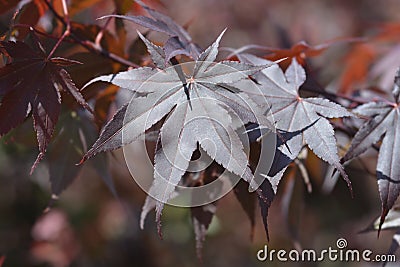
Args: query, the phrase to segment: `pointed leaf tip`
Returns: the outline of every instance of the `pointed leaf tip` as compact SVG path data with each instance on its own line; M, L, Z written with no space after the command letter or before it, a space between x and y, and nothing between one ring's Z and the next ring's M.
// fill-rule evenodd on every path
M381 230L382 230L382 225L384 224L387 214L388 216L389 209L386 207L382 207L382 211L381 215L378 229L377 236L379 238Z

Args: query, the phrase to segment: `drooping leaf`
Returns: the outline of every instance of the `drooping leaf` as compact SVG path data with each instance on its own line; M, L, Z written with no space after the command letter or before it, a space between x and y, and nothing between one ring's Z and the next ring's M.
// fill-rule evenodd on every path
M400 114L399 106L400 100L399 96L400 90L400 72L398 71L395 78L395 83L393 91L394 102L373 102L362 105L356 108L353 112L366 116L373 117L363 125L356 134L353 139L350 147L342 161L345 162L358 156L364 152L383 137L382 143L379 150L377 169L377 174L378 184L382 206L382 211L380 225L381 228L389 211L393 206L400 193L400 165L398 165L400 152Z
M269 68L265 69L255 77L261 88L263 94L268 100L271 107L271 118L275 121L277 129L290 133L295 133L301 130L301 133L293 136L283 145L279 149L281 152L292 160L297 157L303 145L306 144L318 157L332 165L339 171L348 184L351 191L351 184L340 162L337 151L336 140L334 134L334 129L326 118L339 118L353 115L341 106L326 99L314 97L308 98L301 97L298 92L299 88L304 82L306 78L306 73L294 58L285 73L276 65ZM258 64L267 64L271 62L248 54L243 54L238 57L243 61ZM285 170L284 166L274 177L268 176L275 190L278 183ZM257 101L258 96L252 98Z
M191 209L191 213L194 230L196 238L196 246L197 256L201 261L202 257L202 250L203 244L205 240L206 233L210 225L216 211L216 204L215 202L202 206L196 207L192 207Z
M32 167L32 171L43 157L51 138L60 113L61 103L61 92L65 92L69 94L80 104L89 110L90 108L72 81L67 71L62 66L75 63L66 59L58 58L53 58L47 59L45 55L42 51L35 51L25 44L21 42L1 42L0 44L0 52L10 57L14 61L0 69L0 97L2 98L0 109L0 136L4 135L24 121L27 116L31 113L34 121L34 128L36 132L39 146L39 154L35 162Z
M58 196L78 177L83 165L76 166L76 162L78 162L87 149L87 144L92 142L95 140L97 131L95 127L88 117L83 114L78 115L75 111L64 113L60 122L62 125L57 136L54 141L50 146L48 155L50 181L53 196ZM107 161L105 155L101 155L95 158L90 162L103 180L115 197L116 195L116 191L109 171L107 167Z
M240 180L236 185L234 189L234 191L235 195L242 207L248 217L250 221L251 227L251 232L250 237L252 241L254 234L255 221L255 217L256 197L257 197L255 192L249 192L248 189L248 185L242 180Z
M58 196L63 190L69 186L78 175L82 167L75 165L83 153L82 146L79 134L79 125L75 122L76 112L74 115L66 114L67 117L61 121L64 126L62 127L54 141L49 148L48 158L51 187L52 194Z
M264 179L264 180L260 186L260 191L258 192L262 193L258 195L258 201L260 206L260 210L266 234L267 240L269 240L268 221L268 211L271 205L275 195L271 184L269 180L268 179Z
M98 81L108 81L118 86L132 90L143 95L132 98L129 105L125 105L115 114L113 118L103 129L98 139L82 160L82 162L99 152L116 149L137 139L147 130L167 115L168 116L161 128L159 137L162 143L155 155L154 180L149 194L157 199L156 208L157 212L156 217L159 222L163 205L169 200L186 169L197 144L218 163L230 172L241 177L248 182L253 181L253 175L248 166L248 162L241 140L232 125L232 115L234 111L243 107L244 112L236 113L242 121L267 124L267 120L258 121L256 115L251 115L245 111L250 109L246 102L230 89L235 87L235 82L242 80L266 67L227 61L212 64L217 55L219 39L199 57L209 62L203 62L197 61L190 65L192 69L185 78L173 66L162 70L144 67L106 76L102 76L93 80L88 84ZM186 95L185 88L189 88L190 100ZM242 92L242 88L236 88L236 92ZM253 190L258 187L252 183ZM212 144L206 140L211 140Z

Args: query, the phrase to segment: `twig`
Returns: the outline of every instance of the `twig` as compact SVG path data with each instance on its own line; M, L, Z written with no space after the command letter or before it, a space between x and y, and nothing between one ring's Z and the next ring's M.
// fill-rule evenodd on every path
M109 24L112 18L113 17L109 17L106 21L104 25L98 33L95 39L95 44L100 47L102 45L100 44L102 39L104 35L105 30Z
M52 35L45 32L39 30L35 28L30 25L26 24L23 24L18 23L13 25L14 29L15 28L21 27L19 28L26 28L30 30L39 35L41 35L47 38L53 39L57 40L61 38L58 36ZM69 39L64 39L63 42L74 43L76 43L77 42Z
M70 22L68 10L66 0L61 0L63 8L64 15L63 20L65 23L66 28L62 36L61 37L54 46L53 48L50 52L47 57L47 59L50 59L65 38L70 35L71 31L71 27Z
M52 5L49 0L44 0L45 3L49 9L58 20L65 26L67 25L66 21L64 21L64 18L60 15L59 15Z
M331 93L324 90L320 90L309 87L304 86L300 88L302 89L300 90L316 93L329 97L334 98L339 98L350 101L355 103L362 104L369 102L370 101L358 98L355 98L338 93Z
M83 47L90 51L110 59L114 61L127 66L136 68L140 66L132 62L121 57L106 50L100 46L97 46L95 43L88 40L82 40L76 36L73 32L74 31L70 31L69 36L72 39ZM66 27L68 26L67 22L63 19L65 18L60 15L59 15L52 5L49 1L50 0L43 0L49 9L53 14L56 18L58 20ZM61 41L65 41L65 38L64 40Z

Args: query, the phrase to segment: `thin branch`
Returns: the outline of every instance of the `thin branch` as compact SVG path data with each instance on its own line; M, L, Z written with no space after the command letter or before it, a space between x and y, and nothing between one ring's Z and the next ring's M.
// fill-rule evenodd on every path
M64 14L65 21L67 25L70 25L70 21L68 9L67 5L66 0L61 0Z
M358 98L355 98L338 93L331 93L324 90L314 89L316 88L303 86L302 85L301 90L310 92L317 93L324 96L334 98L339 98L350 101L355 103L362 104L369 102L370 101Z
M54 46L50 52L47 57L47 60L49 60L55 52L57 48L58 48L66 37L70 35L70 30L68 26L67 29L66 29L61 37L62 38L59 38L57 42Z
M113 17L109 17L106 21L104 25L98 33L95 39L95 42L94 42L97 46L101 46L101 44L100 44L102 39L104 35L104 33L110 22L112 18Z
M82 40L75 35L74 35L73 31L70 31L69 36L72 39L83 47L90 51L110 59L114 61L127 66L136 68L140 66L132 62L121 57L106 50L100 46L97 46L95 43L88 40ZM57 13L57 12L52 5L49 0L43 0L49 9L53 14L57 20L58 20L66 27L68 27L68 24L61 15ZM65 41L65 38L64 40L61 41Z
M105 57L113 60L114 61L127 66L136 68L140 67L140 66L115 54L112 53L107 50L103 49L103 48L98 46L93 42L86 40L85 41L81 40L74 35L72 34L69 36L82 46L88 50L88 51L96 53Z
M26 28L39 35L41 35L47 38L52 39L58 40L61 38L58 36L52 35L45 32L39 30L35 28L30 25L26 24L22 24L18 23L13 25L13 28ZM76 43L77 42L69 39L64 39L63 42L74 43Z
M71 28L68 10L66 0L61 0L63 8L64 15L63 20L65 23L66 28L63 34L59 40L57 42L53 48L50 52L47 57L47 59L50 59L57 49L61 44L64 39L69 36L71 32Z

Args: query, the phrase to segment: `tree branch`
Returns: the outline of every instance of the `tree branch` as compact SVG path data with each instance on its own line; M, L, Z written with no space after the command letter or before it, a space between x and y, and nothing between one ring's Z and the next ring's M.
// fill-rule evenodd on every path
M70 28L67 36L64 36L66 31L64 33L62 38L57 42L56 47L58 43L65 41L64 37L69 37L89 51L105 57L123 65L136 68L140 66L130 61L110 52L99 45L91 41L87 40L82 40L73 33L73 29ZM64 17L57 13L57 12L52 5L49 0L43 0L49 9L53 14L57 20L58 20L62 23L64 27L68 28L70 24L69 19L67 7L65 2L65 9L64 4L65 0L63 0L63 6L64 12L66 16Z

